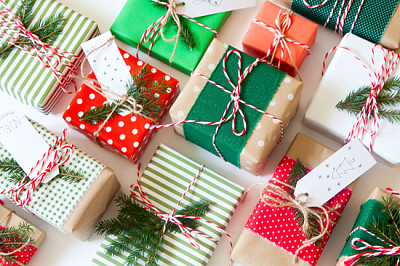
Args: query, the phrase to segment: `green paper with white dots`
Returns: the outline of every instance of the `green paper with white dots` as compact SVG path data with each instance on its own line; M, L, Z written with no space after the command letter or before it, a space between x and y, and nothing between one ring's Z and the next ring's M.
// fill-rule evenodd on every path
M56 178L46 184L40 184L32 196L32 200L27 206L27 210L64 232L62 227L82 198L105 167L104 165L76 148L74 148L73 154L68 162L62 166L67 170L71 170L79 172L84 175L84 179L76 183L72 183ZM33 126L43 138L47 144L52 145L56 139L56 136L40 125L31 121ZM15 184L9 181L6 173L0 171L0 190L6 190L15 187ZM12 157L0 142L0 160Z

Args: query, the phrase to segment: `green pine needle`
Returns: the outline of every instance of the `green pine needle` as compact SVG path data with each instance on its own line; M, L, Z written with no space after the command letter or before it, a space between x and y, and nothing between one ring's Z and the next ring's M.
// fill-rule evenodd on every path
M379 113L379 117L387 120L391 123L400 123L400 110L399 106L400 100L400 77L393 77L388 79L384 85L380 94L378 95L377 100ZM336 106L339 110L345 110L350 114L356 116L360 113L364 105L370 94L371 86L364 86L352 92L343 100L339 102ZM372 117L374 117L374 113L372 113Z
M113 240L106 250L107 256L114 256L119 255L123 252L130 252L125 265L139 265L139 259L146 261L146 265L158 265L159 258L163 245L164 240L162 233L165 222L161 219L152 211L144 207L136 200L122 193L120 193L115 200L119 209L117 218L101 221L96 228L96 233L117 236L116 240ZM210 207L210 203L202 200L193 203L177 211L176 214L189 216L200 217L207 213ZM192 219L178 218L185 227L195 229L199 226L198 222ZM166 227L165 234L172 233L181 233L178 226L170 222Z

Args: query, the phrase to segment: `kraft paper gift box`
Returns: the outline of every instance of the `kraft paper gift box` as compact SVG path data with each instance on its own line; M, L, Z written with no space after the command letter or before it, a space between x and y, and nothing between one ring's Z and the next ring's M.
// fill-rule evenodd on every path
M29 224L32 231L28 234L33 240L32 244L27 245L26 247L21 250L16 252L12 255L14 263L3 262L5 266L6 265L14 266L19 265L24 265L28 264L31 259L34 255L41 244L45 240L46 234L35 226L31 225L25 220L16 214L15 212L11 211L2 205L0 205L0 229L12 227L17 228L23 224ZM2 247L2 250L5 251L5 247ZM0 257L0 263L2 263L2 260ZM3 246L6 243L2 243ZM12 250L6 252L12 252Z
M49 113L64 92L51 69L45 67L38 59L19 49L14 49L11 53L0 59L0 89L23 103L34 107L45 113ZM92 38L98 34L98 28L96 23L63 5L52 0L35 0L33 3L32 20L29 24L28 30L32 27L39 21L53 16L59 14L63 16L65 20L62 25L62 31L53 44L53 46L69 53L66 58L71 59L74 66L72 70L64 65L60 65L58 70L62 75L60 81L66 89L72 80L68 75L78 68L80 62L83 57L83 52L80 46L81 43ZM9 0L6 5L12 12L16 12L19 0ZM3 6L0 10L4 10Z
M400 23L400 9L398 0L376 1L370 1L354 0L349 7L349 1L346 2L340 14L339 23L344 17L343 28L343 34L350 32L365 39L375 43L379 43L386 48L398 51L400 43L400 34L398 30ZM295 12L321 25L325 25L333 9L334 13L326 26L331 29L334 29L338 23L338 16L341 9L342 1L339 1L334 9L336 0L329 0L321 6L312 8L308 8L303 0L271 0L274 2L289 7ZM316 6L326 1L314 0L306 0L312 6ZM346 8L350 8L347 15L343 16L344 12Z
M308 51L314 43L317 35L318 25L311 21L293 13L290 16L290 25L287 31L282 30L281 32L286 40L287 47L277 43L276 51L272 44L276 38L275 34L264 26L264 24L274 30L277 30L276 21L281 16L281 23L285 19L284 13L291 12L268 1L265 1L251 25L242 42L243 46L243 51L254 57L263 58L271 48L271 54L274 54L273 60L273 64L277 66L280 61L280 70L294 77L298 74L296 68L299 70L304 60L308 55ZM291 42L293 41L302 44L302 45ZM287 49L288 47L290 51L290 55ZM280 56L283 51L283 57ZM267 59L272 60L269 56ZM263 23L260 26L259 22Z
M317 130L331 137L339 142L343 143L352 129L353 125L356 121L356 116L344 110L340 110L335 107L338 103L346 98L351 93L363 87L371 85L371 79L368 72L364 69L363 64L367 66L370 73L374 73L374 68L371 62L372 54L372 50L375 45L352 34L347 34L339 45L348 48L351 52L344 49L338 49L334 55L325 73L322 78L314 95L305 113L304 123L312 128ZM395 123L393 124L381 117L379 120L379 129L373 140L372 150L376 155L393 164L398 164L400 161L400 143L397 137L400 133L400 126ZM379 47L375 48L375 66L379 68L384 60L384 57ZM363 139L363 143L369 148L370 140L367 132ZM391 77L399 76L400 70L397 66ZM353 56L356 56L361 59L362 63ZM370 120L371 124L374 118L372 116ZM388 110L392 109L389 105Z
M25 207L25 209L54 226L62 232L83 241L89 237L95 225L105 211L109 203L113 198L120 186L118 181L115 176L114 171L78 149L74 147L72 156L69 161L61 166L65 169L79 174L82 179L75 183L57 177L47 183L43 183L38 186L32 195L31 201ZM30 121L38 133L42 136L46 143L50 146L52 146L57 137L40 125L35 122ZM17 186L9 177L9 173L2 169L0 172L0 190L8 190ZM0 160L12 159L10 154L0 143Z
M149 199L156 208L165 213L171 213L187 188L199 171L201 165L164 145L161 145L156 152L140 179L143 192L147 194ZM243 188L209 169L204 167L183 200L178 210L195 201L204 200L211 202L210 209L211 210L201 217L219 226L225 230L232 216L242 197ZM202 236L199 235L195 236L195 240L200 246L200 250L196 250L181 233L169 233L164 236L165 239L157 265L206 265L210 258L217 244L215 241L207 240ZM94 265L121 265L126 264L126 260L130 252L123 252L123 254L112 256L106 255L106 249L116 237L114 236L107 236L93 259ZM222 237L225 237L221 230L217 230L214 226L209 225L201 220L200 225L196 230L206 234L218 240ZM142 257L138 262L144 265L147 261ZM226 255L229 256L228 250Z
M194 40L194 45L191 50L184 41L179 41L176 52L171 63L169 62L174 49L175 41L171 42L167 42L162 40L161 36L158 37L151 49L150 55L159 60L189 75L197 66L214 37L215 33L185 18L180 17L191 32ZM167 10L164 6L150 0L128 0L115 21L111 28L111 32L120 40L136 48L147 28L165 14ZM224 12L216 14L194 18L198 22L218 32L221 28L229 16L231 12ZM176 35L177 28L171 18L164 28L166 38L171 38ZM140 49L147 53L152 41L141 43Z
M222 125L216 137L216 145L223 155L225 160L253 174L259 174L263 169L271 152L278 143L281 136L281 121L285 130L297 110L301 96L302 83L286 74L264 63L259 63L246 78L241 87L241 99L276 118L272 118L247 106L239 104L246 118L247 126L246 134L240 137L233 134L231 126L231 120ZM231 98L229 94L197 75L192 75L187 84L174 104L171 108L170 113L173 122L184 120L195 120L211 122L216 122L220 121ZM199 73L227 89L232 91L232 87L224 75L222 66L225 55L234 48L215 39L200 63L195 72ZM189 123L175 125L175 131L189 140L218 156L219 155L211 142L217 126L201 125ZM228 59L226 68L233 82L237 84L238 62L237 55L231 54ZM242 62L242 71L256 60L252 57L241 52ZM241 131L243 124L238 113L235 121L239 125L236 130Z
M166 88L164 92L157 90L151 92L153 99L158 99L160 104L166 108L160 111L159 118L144 117L139 114L130 113L130 114L123 113L119 115L115 115L107 121L95 139L94 135L103 123L92 124L84 121L82 115L86 112L90 111L93 106L102 106L108 100L105 96L84 84L76 95L63 115L64 120L70 124L70 125L107 149L119 153L124 157L134 162L137 161L155 132L150 126L161 122L164 117L173 103L179 91L179 82L175 79L155 68L145 63L121 49L119 50L124 60L129 69L132 76L136 76L143 67L151 72L151 81L156 82L165 82ZM91 79L96 79L95 75L92 71L87 78Z
M298 254L298 262L295 264L293 262L297 249L303 245L303 241L307 239L296 221L294 212L291 207L282 207L278 208L267 205L262 199L260 199L248 220L239 239L235 245L232 254L232 259L242 265L264 265L266 261L269 265L316 265L317 262L339 218L352 194L352 188L355 183L353 182L350 186L344 189L323 205L328 208L338 207L335 211L329 213L330 222L328 228L328 233L325 234L318 246L314 243L302 249ZM319 143L299 133L293 141L289 149L276 170L273 177L287 184L290 173L297 161L300 161L309 171L316 167L334 153L333 151ZM283 188L283 185L271 179L270 183L274 184ZM266 191L263 193L271 193Z

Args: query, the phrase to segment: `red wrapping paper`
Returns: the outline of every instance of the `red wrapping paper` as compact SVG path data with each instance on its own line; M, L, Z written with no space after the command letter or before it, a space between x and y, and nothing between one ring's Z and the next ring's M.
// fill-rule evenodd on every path
M114 151L135 163L141 155L155 131L149 129L151 125L159 123L168 111L179 91L179 85L178 81L155 68L149 65L145 66L150 69L153 74L152 80L157 80L164 78L168 83L168 88L166 93L154 93L154 96L160 98L160 103L166 107L163 111L160 120L151 121L151 119L142 117L134 114L123 115L117 115L109 120L99 134L96 141L102 146L109 150ZM80 118L85 111L89 110L94 106L102 106L107 99L102 95L84 84L83 84L63 115L64 120L79 131L85 134L95 141L94 134L102 123L94 125L80 121ZM146 63L138 59L121 49L119 49L129 70L132 75L136 74ZM87 78L96 79L94 73L90 73Z
M297 224L292 207L283 207L277 208L271 207L266 204L260 199L247 222L245 228L256 234L266 241L269 241L275 245L294 255L299 247L301 247L303 242L306 238L304 234ZM333 230L352 194L351 189L345 188L339 193L324 205L328 209L332 208L338 204L341 206L334 212L330 212L329 217L332 222L329 224L328 231L324 236L319 247L314 244L307 246L298 253L298 258L303 261L311 265L315 266ZM273 176L274 178L287 183L292 169L296 161L286 155L280 163ZM270 182L289 191L288 188L277 182L271 180Z

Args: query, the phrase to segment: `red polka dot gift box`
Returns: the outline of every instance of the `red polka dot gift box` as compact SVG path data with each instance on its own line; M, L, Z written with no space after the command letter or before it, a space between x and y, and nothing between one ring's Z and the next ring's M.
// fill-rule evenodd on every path
M120 49L119 50L124 60L132 77L131 83L127 85L127 98L115 100L110 102L104 93L95 88L83 84L63 115L64 120L77 130L82 132L99 144L107 149L118 153L133 162L137 161L155 132L150 126L160 123L174 101L179 92L178 88L179 84L177 80ZM89 74L88 79L96 79L93 72ZM117 105L122 101L126 101L130 105Z
M304 218L303 210L287 203L295 201L293 188L298 180L333 154L333 151L303 135L298 133L285 156L279 164L273 176L263 192L262 195L247 222L238 241L235 246L232 255L233 260L243 265L264 265L268 260L268 265L305 265L316 265L321 254L332 232L351 196L354 183L341 191L322 206L327 212L319 211L315 208L307 209L308 223ZM328 224L326 214L329 218Z

